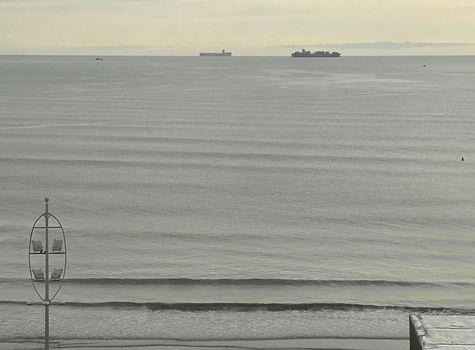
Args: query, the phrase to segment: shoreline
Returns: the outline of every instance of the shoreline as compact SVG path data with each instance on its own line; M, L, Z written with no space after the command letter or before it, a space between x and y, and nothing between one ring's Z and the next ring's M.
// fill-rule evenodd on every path
M64 349L81 350L131 349L140 350L163 349L185 350L202 349L228 349L239 350L296 349L309 350L307 349L322 350L400 350L408 347L409 339L361 339L349 338L345 339L331 338L310 338L308 339L296 339L238 340L200 341L166 340L123 340L119 339L103 340L84 340L80 339L64 340L52 340L50 344L51 349L58 348ZM20 339L17 341L0 341L0 350L39 350L44 348L42 339Z

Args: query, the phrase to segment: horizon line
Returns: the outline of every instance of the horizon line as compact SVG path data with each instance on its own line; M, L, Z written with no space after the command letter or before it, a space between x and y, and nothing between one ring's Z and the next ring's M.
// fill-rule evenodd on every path
M80 57L194 57L204 59L208 58L216 59L216 57L202 57L198 54L194 55L190 55L150 54L135 54L131 53L121 54L103 54L81 53L74 54L68 53L0 53L0 56L51 56ZM475 53L467 54L426 54L366 54L357 54L343 55L338 58L351 57L471 57L475 56ZM218 59L229 59L235 57L285 57L292 58L290 54L288 55L234 55L226 57L218 57Z

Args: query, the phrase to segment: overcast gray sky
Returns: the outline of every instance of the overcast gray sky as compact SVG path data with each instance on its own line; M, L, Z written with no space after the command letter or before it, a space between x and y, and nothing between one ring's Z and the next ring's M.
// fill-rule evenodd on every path
M460 54L475 54L475 0L0 0L0 53L89 54L115 54L194 55L201 51L227 49L238 55L286 55L295 50L304 47L312 50L321 49L340 50L346 55Z

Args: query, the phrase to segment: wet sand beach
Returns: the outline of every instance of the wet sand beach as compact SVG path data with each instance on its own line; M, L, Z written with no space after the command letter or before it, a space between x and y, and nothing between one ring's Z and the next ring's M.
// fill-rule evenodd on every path
M390 339L386 340L378 339L333 339L292 339L280 340L278 339L246 341L193 341L151 340L147 341L141 340L132 341L128 340L92 341L84 342L79 340L61 341L54 341L50 344L52 349L89 350L108 350L112 349L155 350L161 349L166 350L203 350L207 349L214 350L268 350L272 349L281 350L403 350L408 349L409 345L408 340L404 339ZM0 343L0 350L43 350L44 348L40 342L25 342L21 343Z

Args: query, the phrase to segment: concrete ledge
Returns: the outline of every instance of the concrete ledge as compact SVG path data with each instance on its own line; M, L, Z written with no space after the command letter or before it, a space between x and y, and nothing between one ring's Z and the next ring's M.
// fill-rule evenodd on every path
M434 349L443 350L466 350L470 349L475 350L475 316L452 315L448 316L440 315L410 315L409 319L410 337L410 350L430 350Z
M410 350L423 350L424 348L423 343L424 339L423 339L426 334L425 329L422 323L422 315L409 315L410 338Z

